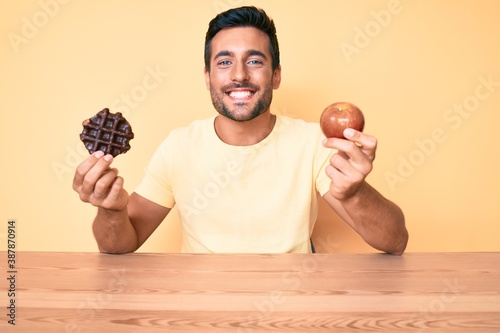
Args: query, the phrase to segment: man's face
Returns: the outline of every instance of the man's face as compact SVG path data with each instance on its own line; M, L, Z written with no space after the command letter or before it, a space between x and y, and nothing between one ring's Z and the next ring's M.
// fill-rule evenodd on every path
M273 73L271 55L269 51L269 38L264 32L252 27L239 27L221 30L213 39L211 45L210 71L205 68L205 76L207 88L210 92L214 107L220 114L236 121L248 121L269 110L272 98L273 90L279 88L281 77L281 70L279 66Z

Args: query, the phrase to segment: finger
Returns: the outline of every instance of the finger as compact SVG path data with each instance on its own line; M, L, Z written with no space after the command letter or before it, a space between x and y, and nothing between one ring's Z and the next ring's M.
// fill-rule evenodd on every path
M102 206L109 209L114 209L119 210L126 206L128 200L128 196L124 196L124 192L123 188L124 180L123 178L119 176L115 178L105 199L102 203Z
M110 188L113 184L115 181L118 174L118 170L115 168L111 168L113 169L107 169L97 181L95 184L93 192L93 196L97 198L102 198L106 196L110 190Z
M88 172L104 154L102 151L97 151L92 154L81 163L76 169L73 181L73 189L78 192L82 186L83 180Z
M331 180L330 189L334 194L335 192L335 197L339 197L340 193L348 193L349 189L353 184L351 179L340 171L340 170L329 164L325 170L328 176Z
M98 159L97 161L89 171L84 176L80 191L86 194L90 194L94 192L94 188L97 182L109 168L113 160L112 156L108 154Z
M119 209L121 206L125 206L127 202L123 202L123 187L124 179L121 177L116 177L109 191L108 195L106 199L109 208Z
M334 169L347 178L351 180L350 181L355 183L363 179L365 175L369 173L369 168L362 166L354 165L350 159L346 154L340 153L336 153L331 156L330 160L330 164Z
M340 200L348 197L355 193L357 189L364 180L364 176L358 172L354 172L354 175L347 175L338 169L331 165L328 165L325 171L331 180L330 187L330 193L336 198Z
M329 144L338 151L331 156L330 163L335 167L341 169L343 173L348 174L349 169L354 168L364 174L368 174L372 169L373 165L372 162L372 158L368 156L363 152L362 148L355 143L348 140L342 139L329 139ZM349 164L343 162L347 161Z
M361 149L363 153L373 160L375 156L375 152L377 147L377 139L374 137L355 130L351 128L346 128L343 133L346 139L357 144Z
M116 177L114 182L113 182L112 186L108 195L108 198L113 201L116 201L120 196L122 188L123 190L124 179L121 177Z
M325 147L335 149L339 151L345 152L351 158L355 160L360 163L367 158L370 162L374 160L377 144L377 140L373 137L354 130L351 134L348 128L345 132L350 133L350 136L348 139L332 138L324 139L323 144Z

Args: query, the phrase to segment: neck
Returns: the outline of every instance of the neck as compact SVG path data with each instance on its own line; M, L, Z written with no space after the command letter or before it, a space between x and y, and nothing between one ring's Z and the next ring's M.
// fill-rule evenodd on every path
M251 120L242 122L235 121L221 115L218 115L215 119L214 126L216 133L221 140L227 144L237 146L248 146L256 144L261 141L269 135L273 129L276 121L276 116L271 114L269 110Z

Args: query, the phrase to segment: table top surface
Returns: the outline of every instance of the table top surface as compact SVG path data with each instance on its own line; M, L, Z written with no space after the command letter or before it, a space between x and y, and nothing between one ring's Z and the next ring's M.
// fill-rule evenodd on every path
M382 254L144 254L110 255L95 253L17 252L13 269L6 268L0 283L2 290L14 291L14 296L2 291L0 332L162 332L166 331L215 332L349 332L359 330L425 332L500 332L500 253L407 253L401 256ZM16 326L9 324L9 313L14 315ZM14 301L14 312L7 307ZM7 252L0 252L6 258Z

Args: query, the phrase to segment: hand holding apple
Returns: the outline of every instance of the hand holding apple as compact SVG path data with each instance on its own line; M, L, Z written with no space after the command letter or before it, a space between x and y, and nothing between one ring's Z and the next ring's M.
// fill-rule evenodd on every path
M344 138L343 131L347 128L352 128L358 131L362 132L364 128L364 116L361 110L354 104L347 102L338 102L330 105L322 112L320 119L320 126L324 134L328 138Z
M338 200L345 200L355 195L360 188L364 186L366 176L372 171L377 145L377 139L362 132L364 128L364 116L360 109L351 103L345 102L339 102L330 105L324 110L321 116L320 123L321 128L324 134L327 138L322 141L323 146L335 150L331 156L330 161L330 165L326 166L325 172L332 181L330 187L330 194ZM347 133L344 137L344 132L347 127L356 130L351 133Z

